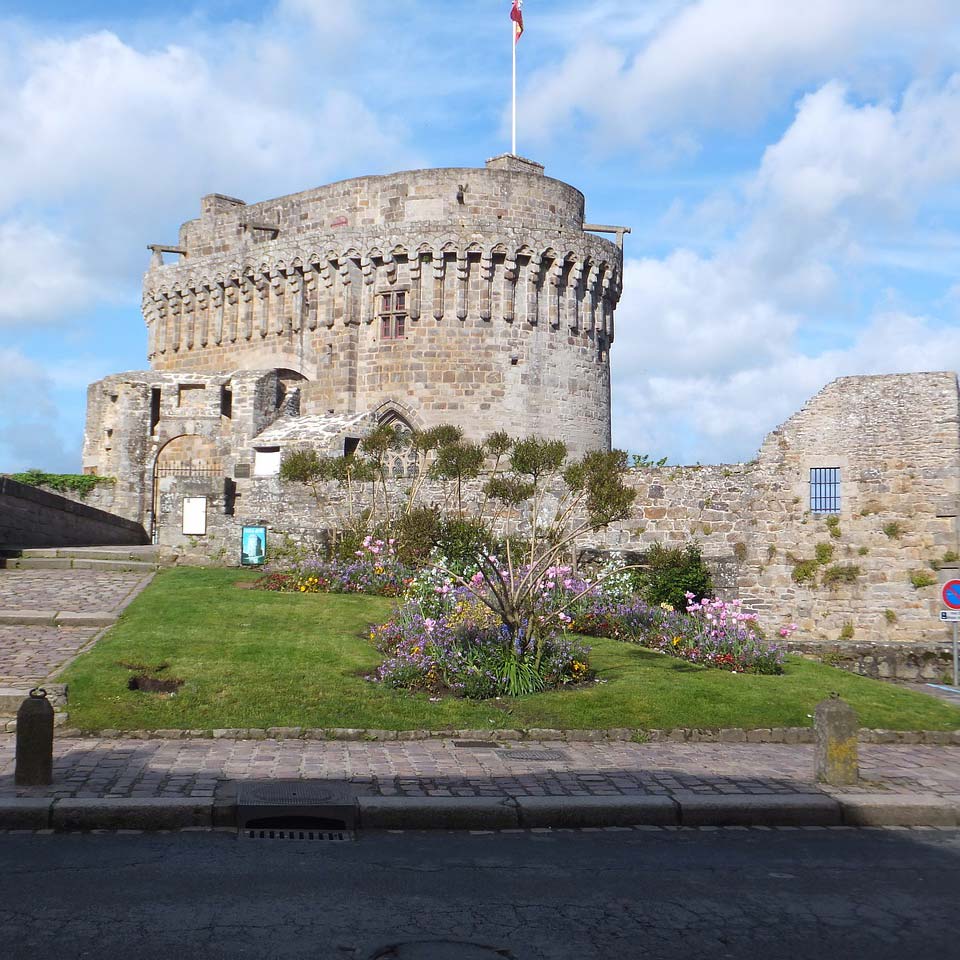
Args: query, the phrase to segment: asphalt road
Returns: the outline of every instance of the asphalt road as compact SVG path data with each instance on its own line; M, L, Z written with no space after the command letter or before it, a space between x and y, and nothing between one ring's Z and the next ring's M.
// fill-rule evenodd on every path
M845 958L943 960L960 955L960 830L665 830L524 832L486 835L443 833L368 834L353 843L300 843L239 839L225 832L154 835L0 835L0 958L207 958L315 958L339 960L479 960L497 956L528 960L648 958L749 958L757 960Z

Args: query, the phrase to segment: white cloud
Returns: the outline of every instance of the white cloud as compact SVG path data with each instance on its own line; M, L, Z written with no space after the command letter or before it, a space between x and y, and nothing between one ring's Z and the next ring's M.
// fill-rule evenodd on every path
M16 250L18 236L25 243L13 266L22 278L17 303L0 307L6 323L49 316L59 297L62 314L69 315L108 294L130 294L146 264L145 243L173 241L178 223L196 214L201 194L220 191L255 201L324 182L344 170L374 171L412 157L402 125L377 114L356 94L327 74L312 31L290 40L288 19L277 31L225 30L217 43L136 48L108 31L59 40L22 35L0 50L0 61L9 60L0 91L0 146L5 162L0 184L0 241ZM56 235L41 224L57 220ZM286 15L294 14L292 0L286 4Z
M38 320L47 320L60 314L71 305L89 300L97 290L95 279L86 265L82 250L67 238L38 223L26 223L16 220L0 221L0 287L5 293L0 299L0 327L6 325L15 326Z
M867 87L884 83L888 62L879 69L871 62L870 51L882 48L885 61L897 64L933 57L930 28L954 26L955 12L948 0L914 0L909 5L887 0L779 0L702 0L688 4L662 23L639 52L629 58L616 41L577 46L562 62L539 70L524 88L525 135L540 141L568 129L570 118L578 114L607 134L613 150L646 140L653 132L661 136L689 129L732 128L757 121L780 102L784 94L833 75L855 77Z
M841 375L957 368L960 364L960 350L942 347L957 340L953 326L933 317L918 316L895 290L876 290L866 318L852 295L865 265L896 257L899 265L951 276L947 266L957 266L957 237L937 219L957 204L944 189L960 179L960 77L951 77L939 86L914 84L898 104L854 104L839 84L831 83L801 100L793 124L765 156L735 204L708 202L690 216L694 224L713 210L723 221L711 233L722 238L698 252L680 248L663 257L628 261L613 357L616 442L656 456L704 460L752 457L763 436L829 380ZM910 251L891 251L887 244L909 238ZM942 304L952 313L950 290L942 291ZM629 435L616 425L630 424Z
M43 368L18 350L0 347L0 471L14 472L34 467L54 471L74 469L79 459L79 442L71 446L64 443L59 431L58 412L53 396L54 383Z

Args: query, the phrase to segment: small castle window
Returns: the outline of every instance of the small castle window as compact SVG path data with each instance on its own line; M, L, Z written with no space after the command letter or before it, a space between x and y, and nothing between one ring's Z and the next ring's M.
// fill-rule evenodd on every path
M812 513L819 514L839 514L841 505L840 490L840 467L824 468L810 468L810 508Z
M381 339L386 340L404 339L407 313L406 291L397 291L380 294L380 308L379 312Z

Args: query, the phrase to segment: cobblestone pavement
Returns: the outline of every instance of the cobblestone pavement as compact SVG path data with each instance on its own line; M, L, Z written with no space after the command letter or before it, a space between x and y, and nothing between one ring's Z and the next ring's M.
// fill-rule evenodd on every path
M821 789L812 781L813 747L809 745L743 744L524 743L510 748L484 749L455 747L454 741L334 742L291 740L109 740L93 738L63 738L56 741L55 782L51 788L16 789L13 783L13 736L0 736L0 796L60 796L209 797L224 780L309 778L351 780L371 795L437 796L559 796L813 793ZM960 796L960 747L863 744L860 751L862 784L851 792L885 791ZM528 751L557 751L561 759L535 760L519 758Z
M19 684L25 681L38 681L49 677L61 667L75 657L80 650L95 637L101 628L93 627L58 627L52 626L0 625L0 686L8 684Z
M0 570L0 609L5 611L32 610L68 611L77 613L100 612L119 612L138 590L149 582L150 577L139 573L116 572L92 570L52 569L48 570Z
M0 570L0 609L6 613L22 611L54 611L58 613L102 613L116 615L149 583L152 575L92 570L52 570L30 571ZM98 627L14 625L0 625L0 686L34 682L48 678L73 659L100 632Z

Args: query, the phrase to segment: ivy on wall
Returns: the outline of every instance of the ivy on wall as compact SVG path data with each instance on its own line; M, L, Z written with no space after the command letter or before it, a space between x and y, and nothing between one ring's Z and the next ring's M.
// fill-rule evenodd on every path
M81 475L73 474L52 474L33 468L21 473L9 474L10 478L15 481L33 486L42 487L60 493L73 493L83 499L98 485L115 483L117 478L85 474Z

